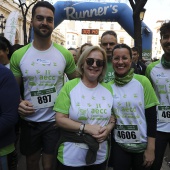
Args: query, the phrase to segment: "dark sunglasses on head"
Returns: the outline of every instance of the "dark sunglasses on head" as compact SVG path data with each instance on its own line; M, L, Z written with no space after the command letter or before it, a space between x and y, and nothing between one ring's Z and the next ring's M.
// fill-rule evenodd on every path
M107 46L109 44L110 46L114 46L116 44L114 42L110 42L110 43L102 43L103 46Z
M96 60L93 58L88 58L87 57L86 62L88 66L92 66L94 63L95 62L97 67L101 67L104 66L105 62L103 60L97 59Z

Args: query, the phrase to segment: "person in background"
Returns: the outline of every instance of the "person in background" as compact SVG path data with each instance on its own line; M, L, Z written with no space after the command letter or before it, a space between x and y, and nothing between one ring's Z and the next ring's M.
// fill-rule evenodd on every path
M56 111L56 124L62 129L60 142L58 144L57 156L58 162L58 169L63 170L104 170L106 167L106 160L108 155L107 138L111 131L114 126L115 121L112 116L112 109L113 97L111 87L103 82L103 79L106 71L107 65L107 60L105 52L103 49L97 46L93 46L86 49L81 55L78 61L77 67L78 67L79 78L67 82L60 92L54 106L54 110Z
M8 68L10 68L10 64L9 66L11 56L13 52L13 48L10 42L4 37L0 36L0 64L1 64L7 67Z
M44 170L52 170L54 162L55 148L58 138L59 133L58 129L55 125L55 113L53 109L54 102L59 92L63 85L63 81L64 73L66 73L69 79L75 78L75 69L76 69L74 60L70 52L62 46L51 41L51 35L54 28L54 14L55 10L54 6L47 1L38 1L32 9L32 15L31 26L33 27L34 35L34 41L16 51L13 54L10 61L10 67L20 87L22 82L24 86L24 95L20 102L18 110L21 118L20 148L21 153L26 156L26 170L38 170L40 158L42 157L42 165Z
M86 48L89 47L94 46L90 43L85 43L80 47L79 51L79 55L81 55Z
M119 44L114 47L112 55L112 63L114 71L114 77L113 81L109 82L114 92L113 103L113 111L116 118L116 124L114 130L114 138L115 142L113 142L113 170L148 170L152 164L154 160L155 143L156 129L156 107L159 103L153 88L150 82L146 77L142 75L134 74L134 70L131 66L132 60L132 54L131 49L128 45L124 44Z
M24 45L19 44L15 44L11 47L13 48L13 52L23 47Z
M150 80L155 90L157 96L159 100L160 104L157 108L157 128L156 141L155 156L155 160L152 167L152 170L160 170L162 165L164 155L167 144L170 144L170 115L169 117L170 109L170 58L170 22L166 22L168 23L163 23L163 24L160 28L160 38L161 36L160 43L162 48L164 52L160 60L157 61L152 63L147 67L146 71L146 75Z
M114 71L112 67L111 61L112 57L112 51L114 47L118 42L117 41L117 35L115 31L109 30L107 31L106 31L102 34L101 38L101 42L100 46L105 50L107 57L107 69L105 77L104 82L106 82L106 83L112 80L114 75Z
M137 47L133 47L132 49L131 47L132 53L132 60L135 64L137 68L138 74L145 75L146 67L146 66L143 62L139 60L139 51Z
M18 108L20 99L20 95L18 86L16 81L11 71L7 68L0 64L0 170L17 170L17 154L16 152L14 142L15 144L15 124L17 123L18 119Z
M71 47L67 49L72 53L75 63L76 65L77 63L77 49Z

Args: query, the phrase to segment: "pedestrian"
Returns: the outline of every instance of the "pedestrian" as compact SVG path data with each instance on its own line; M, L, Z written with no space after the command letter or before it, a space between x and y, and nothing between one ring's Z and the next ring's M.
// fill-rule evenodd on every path
M8 63L10 63L10 59L13 52L13 48L12 45L9 40L2 36L0 36L0 64L1 64L7 67L8 68L10 68L10 64Z
M146 77L142 75L134 74L134 70L131 66L132 60L132 54L131 49L128 45L124 44L119 44L114 47L112 55L112 63L114 71L114 79L110 83L114 92L113 103L113 108L114 114L116 118L116 124L114 130L114 138L115 142L113 142L113 170L149 170L154 160L155 143L156 129L156 105L159 104L158 100L150 82Z
M111 61L112 57L112 51L114 47L118 42L117 41L117 35L115 31L109 30L107 31L106 31L102 34L101 38L101 42L100 46L104 49L107 55L107 69L105 77L104 82L106 82L106 83L112 80L114 75L114 70L113 70Z
M78 53L77 57L77 61L78 60L80 56L86 48L93 46L92 43L85 43L81 45L79 49L77 55Z
M92 46L85 50L81 55L79 59L77 67L78 67L79 78L67 82L60 92L60 93L55 103L54 109L56 112L56 123L62 130L60 141L58 145L59 146L57 151L58 166L57 168L61 170L104 170L106 167L106 160L108 155L107 138L111 131L113 127L115 122L111 115L112 113L112 104L113 98L111 88L106 84L103 81L106 69L107 58L104 50L97 46Z
M20 87L22 82L24 86L24 96L21 100L18 110L21 118L20 150L22 154L26 156L26 162L27 170L39 170L39 161L42 154L42 164L44 170L51 170L54 162L54 158L55 148L58 138L59 133L57 128L55 125L55 113L53 109L54 102L63 84L64 71L70 79L74 78L75 72L75 65L74 60L69 51L60 45L52 42L51 37L52 32L54 28L54 15L55 9L53 5L46 1L38 1L32 9L32 15L31 26L33 27L34 35L34 41L16 51L13 54L10 61L10 66L13 73Z
M77 50L78 49L74 48L71 47L67 49L71 52L75 62L76 65L77 63L77 57L78 53L77 55Z
M160 40L161 46L164 52L160 60L154 62L149 65L148 66L146 70L146 75L150 80L151 81L154 88L157 96L159 100L160 104L157 108L157 128L156 141L155 156L155 160L152 167L152 170L160 170L162 165L164 155L167 144L170 144L170 118L169 114L170 106L170 97L169 93L170 81L170 33L170 22L166 22L168 23L163 23L163 24L160 28L160 35L161 39Z
M18 119L18 108L20 99L20 95L18 86L16 81L11 71L7 68L0 64L0 169L3 170L8 170L6 169L13 170L17 170L17 156L14 143L15 143L15 124L17 123Z
M138 74L145 75L146 67L146 65L141 61L140 60L139 55L139 51L137 47L133 47L132 49L131 47L132 53L132 60L135 64L137 68Z

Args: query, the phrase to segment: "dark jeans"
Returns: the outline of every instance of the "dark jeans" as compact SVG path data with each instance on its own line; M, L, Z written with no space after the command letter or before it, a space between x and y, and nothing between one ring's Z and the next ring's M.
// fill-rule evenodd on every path
M168 142L170 146L170 133L163 132L157 131L156 137L155 150L155 160L151 168L151 170L160 170L162 165L164 155Z
M150 167L146 167L142 165L143 163L143 154L145 153L141 152L143 153L131 153L124 150L115 142L114 141L113 150L113 166L114 164L113 169L116 170L150 170Z

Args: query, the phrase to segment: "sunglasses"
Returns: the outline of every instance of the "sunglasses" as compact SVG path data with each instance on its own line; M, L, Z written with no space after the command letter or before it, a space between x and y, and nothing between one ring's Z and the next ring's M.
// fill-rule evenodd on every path
M108 44L111 46L117 45L113 42L109 42L111 43L102 43L102 46L108 46Z
M95 60L94 58L88 58L87 57L86 62L88 66L92 66L94 63L95 62L97 67L101 67L104 66L105 62L105 61L99 59Z

